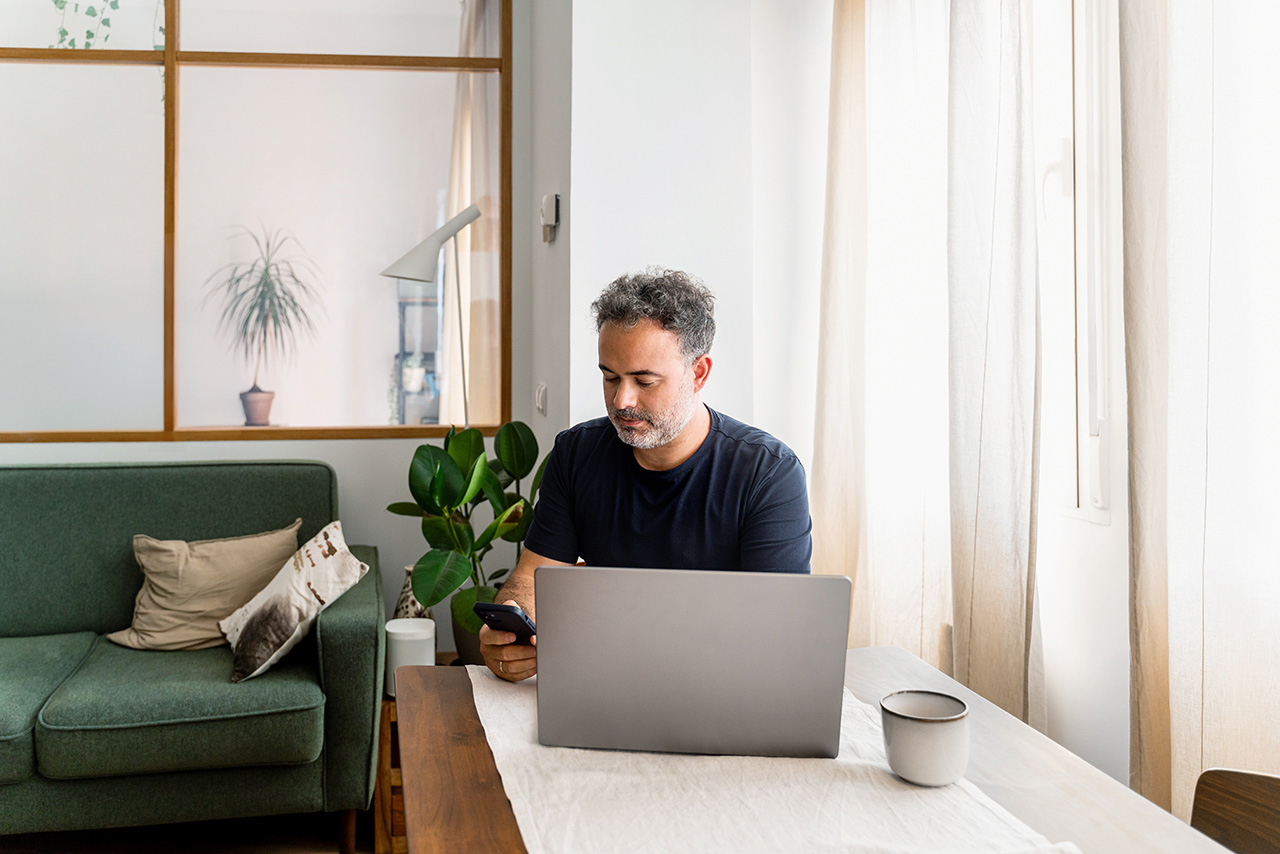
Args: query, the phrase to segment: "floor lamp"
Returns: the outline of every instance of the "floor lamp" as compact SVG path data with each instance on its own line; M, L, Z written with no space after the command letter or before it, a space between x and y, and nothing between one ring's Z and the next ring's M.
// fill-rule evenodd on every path
M480 210L474 205L470 205L451 219L380 274L384 276L427 283L434 282L438 266L439 253L445 243L453 238L456 298L459 326L458 335L464 415L464 428L469 426L469 402L467 388L465 356L466 349L463 337L463 319L460 282L459 252L456 237L457 233L480 217Z

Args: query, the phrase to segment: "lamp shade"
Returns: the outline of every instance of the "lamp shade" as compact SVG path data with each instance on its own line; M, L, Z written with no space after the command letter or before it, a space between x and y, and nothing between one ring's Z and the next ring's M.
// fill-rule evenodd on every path
M424 282L433 282L437 271L438 258L440 250L444 243L462 229L480 217L480 210L474 205L470 205L451 219L381 273L384 276Z

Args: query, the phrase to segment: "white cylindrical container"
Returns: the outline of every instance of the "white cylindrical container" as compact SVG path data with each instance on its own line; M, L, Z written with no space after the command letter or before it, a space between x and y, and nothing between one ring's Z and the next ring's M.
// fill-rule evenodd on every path
M967 767L969 755L968 705L956 696L926 690L903 690L888 695L881 700L882 722L887 761L892 771L903 779L921 786L943 786L954 782L962 777Z
M386 622L386 654L385 689L388 695L395 697L395 680L394 676L396 668L408 665L435 665L435 621L428 618L397 618Z

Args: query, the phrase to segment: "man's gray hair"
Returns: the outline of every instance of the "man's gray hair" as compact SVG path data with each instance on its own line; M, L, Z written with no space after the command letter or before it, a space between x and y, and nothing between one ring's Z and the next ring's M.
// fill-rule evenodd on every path
M640 273L625 275L612 282L591 305L597 332L608 322L627 328L633 327L642 319L656 320L664 330L675 332L678 338L682 355L690 362L710 351L715 333L714 294L698 280L683 272L652 267Z

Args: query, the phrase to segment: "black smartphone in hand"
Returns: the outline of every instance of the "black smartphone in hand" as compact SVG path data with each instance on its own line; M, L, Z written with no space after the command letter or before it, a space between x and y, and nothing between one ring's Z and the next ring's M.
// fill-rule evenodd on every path
M498 631L510 632L516 634L516 643L529 644L532 637L536 632L535 624L528 617L519 606L495 603L475 602L472 609L491 628Z

